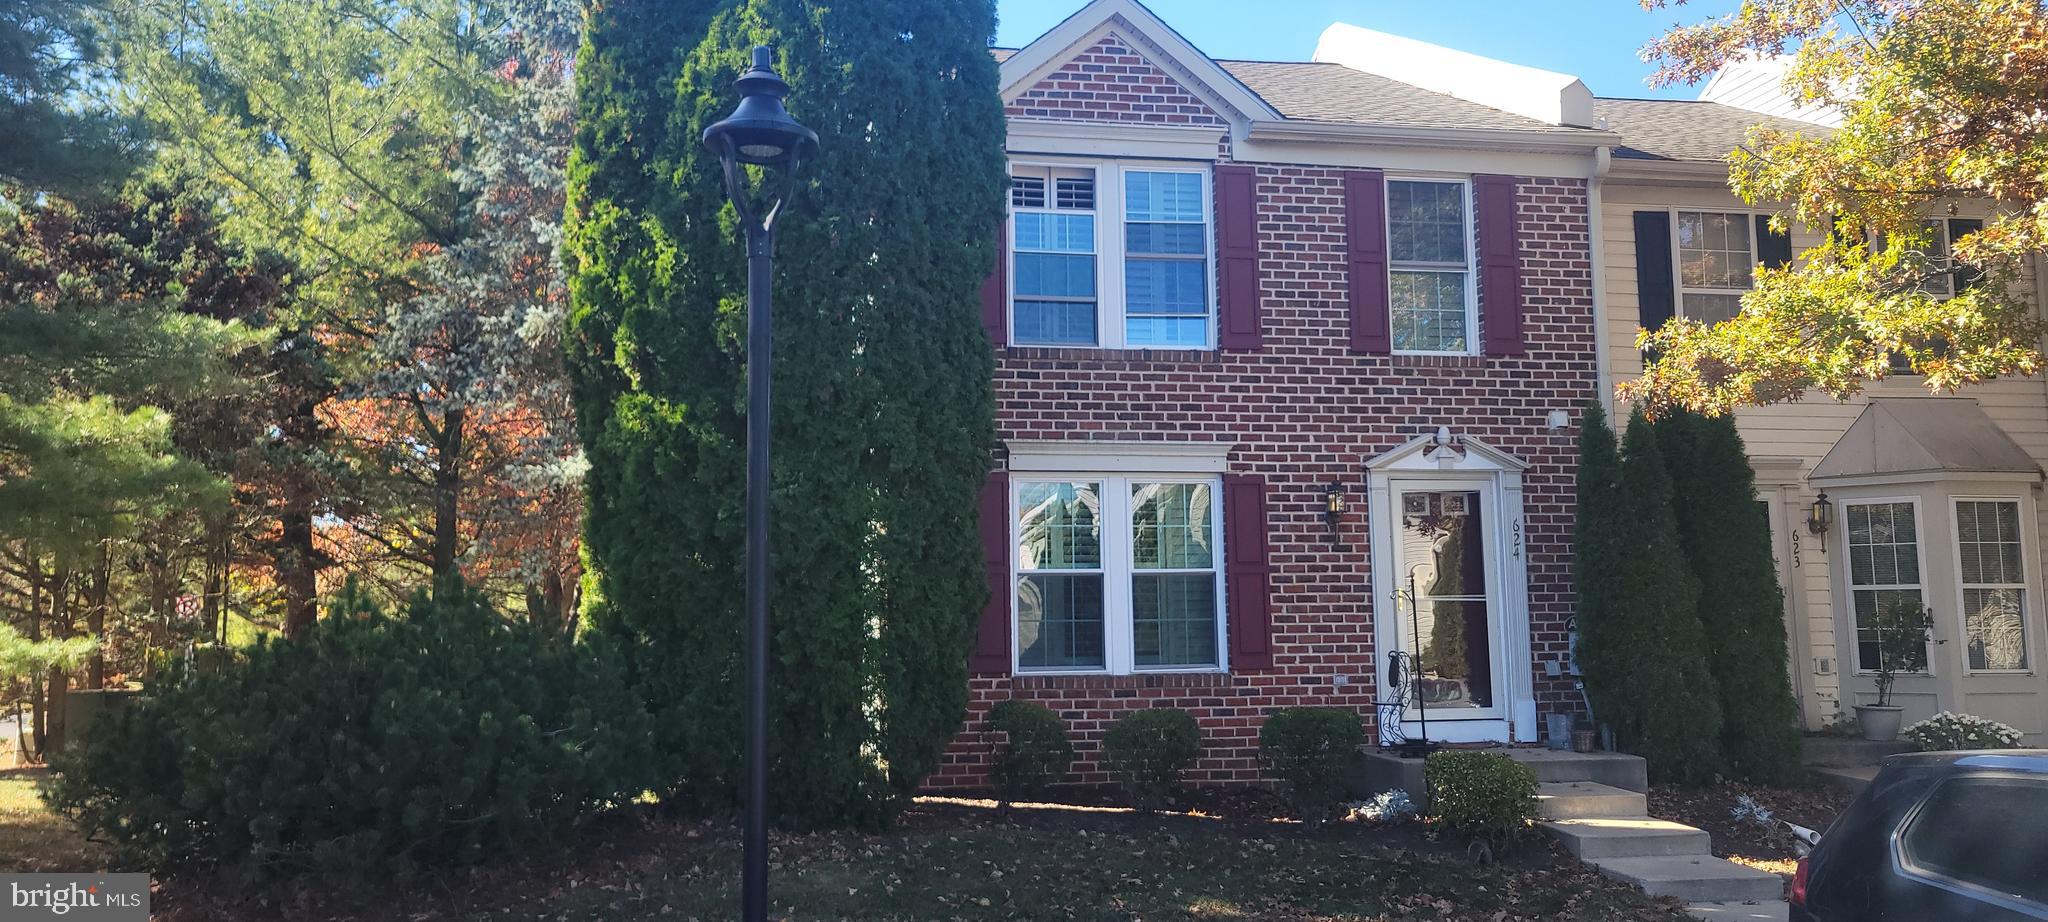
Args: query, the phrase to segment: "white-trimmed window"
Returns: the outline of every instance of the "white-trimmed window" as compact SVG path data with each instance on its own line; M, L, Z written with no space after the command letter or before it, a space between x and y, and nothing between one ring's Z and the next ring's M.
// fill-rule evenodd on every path
M1220 481L1213 477L1118 474L1018 478L1013 485L1013 535L1017 558L1014 602L1017 669L1020 673L1127 673L1155 671L1212 671L1224 667Z
M2020 504L2013 499L1956 499L1955 505L1963 632L1969 669L1976 671L2020 671L2028 668L2026 630L2026 579L2021 531Z
M1879 637L1876 627L1878 612L1893 606L1924 607L1924 590L1917 529L1917 508L1912 501L1880 501L1843 504L1847 530L1848 579L1856 628L1857 669L1876 670L1879 663Z
M1013 164L1011 168L1011 341L1020 345L1099 346L1114 348L1211 348L1213 341L1214 315L1210 177L1207 169L1110 161L1085 164Z
M1470 184L1461 180L1387 179L1389 289L1392 347L1396 353L1472 354L1476 339L1477 311Z
M1752 287L1758 259L1754 217L1747 212L1675 211L1674 242L1679 298L1679 315L1708 325L1732 318L1739 313L1742 295Z
M1013 170L1011 183L1013 311L1017 341L1040 344L1093 344L1096 340L1096 321L1098 310L1096 207L1097 178L1092 168L1039 167Z
M1941 220L1923 222L1923 228L1927 234L1927 241L1923 251L1929 262L1935 266L1945 266L1949 263L1950 245L1948 222ZM1929 294L1942 299L1953 297L1956 292L1952 273L1942 272L1931 276L1921 282L1921 289Z

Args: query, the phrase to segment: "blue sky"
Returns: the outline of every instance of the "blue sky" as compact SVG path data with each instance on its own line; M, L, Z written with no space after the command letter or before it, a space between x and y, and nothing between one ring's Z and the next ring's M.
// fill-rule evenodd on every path
M1682 86L1653 90L1644 83L1652 68L1637 58L1638 48L1676 22L1697 21L1735 8L1737 0L1696 0L1684 6L1646 14L1634 0L1246 0L1145 0L1147 6L1210 56L1230 59L1309 60L1322 29L1337 20L1521 64L1578 75L1599 96L1694 98L1698 88ZM1000 46L1017 47L1029 42L1084 5L1085 0L998 0Z

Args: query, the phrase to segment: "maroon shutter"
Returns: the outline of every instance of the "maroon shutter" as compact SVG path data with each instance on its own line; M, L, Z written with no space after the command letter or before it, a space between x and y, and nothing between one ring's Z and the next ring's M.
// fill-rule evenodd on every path
M1355 351L1382 354L1391 353L1384 175L1379 171L1346 171L1343 184L1347 250L1347 274L1350 347Z
M1219 165L1214 168L1215 222L1217 230L1219 305L1219 347L1231 350L1256 350L1262 347L1262 320L1258 258L1256 170L1246 165Z
M991 344L999 348L1005 346L1007 341L1007 275L1009 260L1006 219L999 223L996 238L996 262L990 274L985 280L981 288L982 320Z
M969 659L970 673L1006 673L1010 671L1010 606L1011 602L1009 536L1009 475L1002 470L988 475L979 499L979 530L984 550L989 597L979 619L975 642Z
M1224 502L1228 633L1230 642L1230 666L1233 671L1270 669L1273 665L1271 637L1271 569L1268 559L1268 530L1265 477L1258 475L1225 475L1224 480Z
M1524 353L1520 256L1516 232L1516 193L1514 177L1499 175L1478 175L1473 178L1478 222L1481 317L1484 352L1489 355L1520 355Z

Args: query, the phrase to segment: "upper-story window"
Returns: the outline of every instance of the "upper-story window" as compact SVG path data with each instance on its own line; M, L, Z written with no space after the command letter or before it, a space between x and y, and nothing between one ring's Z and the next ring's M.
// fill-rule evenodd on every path
M1740 311L1742 293L1752 288L1757 257L1753 218L1747 213L1680 211L1676 214L1675 230L1679 287L1678 310L1680 315L1708 325L1735 317Z
M1477 325L1469 183L1458 181L1390 179L1386 182L1388 203L1389 285L1392 345L1397 352L1470 354Z
M1012 342L1022 345L1211 348L1214 324L1209 176L1207 170L1115 162L1086 164L1014 164L1011 170L1012 270Z

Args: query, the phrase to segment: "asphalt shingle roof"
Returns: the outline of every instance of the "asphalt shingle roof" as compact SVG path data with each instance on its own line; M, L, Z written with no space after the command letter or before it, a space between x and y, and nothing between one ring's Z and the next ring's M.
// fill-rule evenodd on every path
M1811 135L1829 131L1825 126L1767 115L1719 103L1702 101L1597 98L1594 103L1595 116L1606 119L1608 128L1622 137L1624 143L1614 151L1619 158L1679 161L1720 161L1743 144L1751 127L1766 124Z
M1555 127L1475 102L1431 91L1332 63L1296 63L1223 60L1216 62L1288 118L1317 121L1446 128L1545 130Z
M1455 129L1553 130L1558 126L1332 63L1219 60L1218 64L1289 119L1324 122ZM1593 113L1624 140L1614 154L1625 159L1680 161L1720 161L1744 143L1749 129L1762 123L1809 134L1829 131L1826 127L1705 101L1596 98ZM998 62L1009 59L1017 50L997 48L990 51Z

